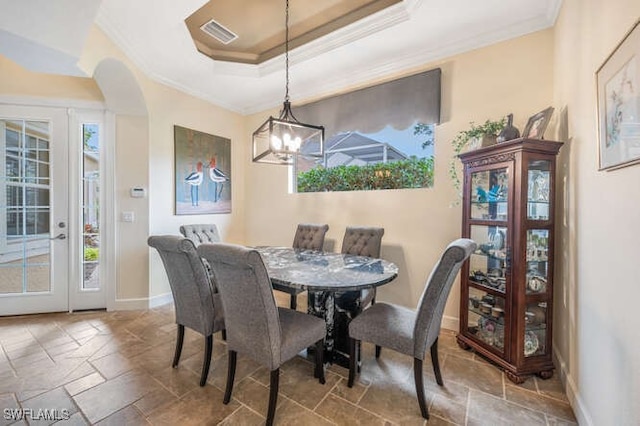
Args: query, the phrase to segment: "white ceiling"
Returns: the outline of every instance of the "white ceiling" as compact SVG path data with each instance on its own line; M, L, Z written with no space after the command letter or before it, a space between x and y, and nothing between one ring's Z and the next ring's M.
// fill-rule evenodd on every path
M404 0L403 2L296 49L290 52L290 96L293 103L325 96L408 70L442 58L553 26L562 0ZM184 23L184 19L208 1L206 0L102 0L94 21L118 47L150 78L239 113L248 114L279 106L284 98L285 75L283 55L258 65L215 61L198 52ZM92 16L95 1L64 0L75 5L74 13L66 13L67 22L56 21L56 28L73 28L79 15ZM4 6L12 4L23 10L27 7L43 7L49 0L0 0ZM15 40L15 33L0 19L0 36L10 35ZM93 9L83 14L77 13L81 3ZM4 21L15 23L15 15ZM293 2L315 1L319 0L289 0ZM4 48L0 53L11 57ZM22 37L33 42L33 37Z

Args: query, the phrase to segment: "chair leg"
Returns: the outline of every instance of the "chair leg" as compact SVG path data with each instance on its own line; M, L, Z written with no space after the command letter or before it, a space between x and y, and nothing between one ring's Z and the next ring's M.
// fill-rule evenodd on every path
M316 342L316 347L315 349L316 353L315 360L316 364L315 365L315 372L314 377L318 377L321 384L325 384L325 378L323 361L324 355L324 340L322 339Z
M172 365L173 368L176 368L178 365L183 345L184 337L184 325L178 324L177 333L177 337L174 357Z
M356 357L357 359L356 352L356 347L358 343L355 339L349 338L350 357L349 358L349 369L348 386L349 388L353 387L355 377L356 369Z
M236 362L237 352L229 350L228 355L228 370L226 387L223 402L224 404L228 404L231 398L235 376Z
M266 424L267 426L271 426L273 424L274 418L277 402L279 383L279 368L270 372L270 390L268 410Z
M207 379L211 361L213 342L213 335L205 336L205 353L203 362L203 366L201 375L200 384L201 387L205 386Z
M376 345L375 348L375 357L378 358L380 357L381 351L381 346Z
M443 386L443 382L439 364L438 351L437 343L438 343L437 337L430 349L432 362L436 381L439 386Z
M414 357L414 378L416 389L416 393L422 416L424 418L428 420L429 416L425 400L422 366L423 366L422 360Z
M294 293L293 292L290 296L290 309L295 310L297 309L297 295Z

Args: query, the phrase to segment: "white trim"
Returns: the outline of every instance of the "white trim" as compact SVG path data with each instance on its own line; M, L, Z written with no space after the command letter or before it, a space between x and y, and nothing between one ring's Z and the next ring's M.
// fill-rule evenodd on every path
M566 363L555 346L554 345L553 354L560 378L564 386L565 393L573 410L579 425L586 425L590 426L594 424L592 417L589 413L581 397L577 386L574 379L568 371Z
M149 298L149 303L148 305L150 309L165 305L172 303L173 303L173 297L171 292L170 292L159 295L153 296Z
M459 331L459 318L451 316L448 316L444 315L442 319L441 328L454 331L457 332Z
M130 310L144 310L151 309L171 303L173 303L173 298L171 292L147 298L116 299L113 304L113 306L108 308L109 311Z
M116 220L118 207L115 195L115 191L116 131L116 117L114 112L106 110L104 120L104 132L103 136L104 146L104 169L105 176L103 180L104 186L103 196L106 207L104 210L105 218L104 216L105 228L110 231L104 232L102 236L105 241L106 250L103 250L104 258L103 256L104 271L102 277L106 286L106 306L108 311L117 310L117 276L116 271L117 253L116 249L117 245L117 225Z
M29 96L14 96L0 95L0 104L28 106L52 107L86 109L91 110L104 110L105 106L103 102L72 99L56 98L52 98Z

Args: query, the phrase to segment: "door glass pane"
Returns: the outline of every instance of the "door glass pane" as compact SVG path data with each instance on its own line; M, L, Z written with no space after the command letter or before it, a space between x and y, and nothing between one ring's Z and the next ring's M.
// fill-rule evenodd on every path
M498 296L494 296L473 287L469 287L469 298L468 331L475 336L481 341L499 351L504 351L505 317L505 299Z
M507 250L507 227L476 225L471 226L470 238L477 242L478 246L477 250L471 254L469 267L470 280L477 284L505 293L506 284Z
M543 293L547 291L549 251L549 231L544 229L527 230L527 249L526 254L527 268L525 285L527 294Z
M546 302L527 304L525 319L524 354L527 357L540 355L544 355L546 352L546 335L547 313L547 306Z
M0 273L0 294L36 292L47 292L51 291L50 268L50 184L48 152L49 146L49 122L0 119L0 204ZM40 152L47 152L41 157Z
M471 183L470 187L472 192L470 195L471 205L471 219L507 221L508 183L508 168L499 169L476 172L471 175Z
M527 213L528 219L535 220L549 220L550 191L550 180L551 176L550 171L551 165L551 161L547 160L533 160L529 161L528 178L527 203Z
M99 274L100 254L100 218L99 214L100 206L100 155L99 151L100 129L97 124L83 124L83 213L83 281L82 290L94 290L100 288Z

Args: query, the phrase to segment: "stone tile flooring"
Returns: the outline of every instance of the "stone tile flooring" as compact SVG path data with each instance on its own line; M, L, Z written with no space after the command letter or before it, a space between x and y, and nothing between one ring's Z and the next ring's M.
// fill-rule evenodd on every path
M192 424L259 425L264 423L267 406L269 374L266 369L245 358L239 357L232 402L222 405L227 365L226 347L219 334L215 335L212 365L207 384L203 389L198 385L205 340L198 334L187 330L181 362L177 369L171 369L176 330L172 305L146 311L94 312L67 314L50 314L0 318L0 424L52 424L40 410L57 410L57 418L68 417L62 424L137 425L188 425ZM280 391L275 423L282 425L352 425L427 424L421 417L415 395L411 359L384 349L379 360L375 359L372 346L363 344L363 369L352 389L346 386L347 369L332 366L328 369L325 386L313 379L313 364L301 358L293 359L281 368ZM472 353L461 350L455 342L455 333L443 330L440 339L440 357L445 387L436 386L430 362L426 361L424 369L426 392L431 417L428 424L489 425L544 425L577 424L560 382L555 376L545 381L533 376L520 386L513 385L501 371ZM11 409L31 409L31 416L19 421L11 420ZM286 306L287 296L278 302Z

